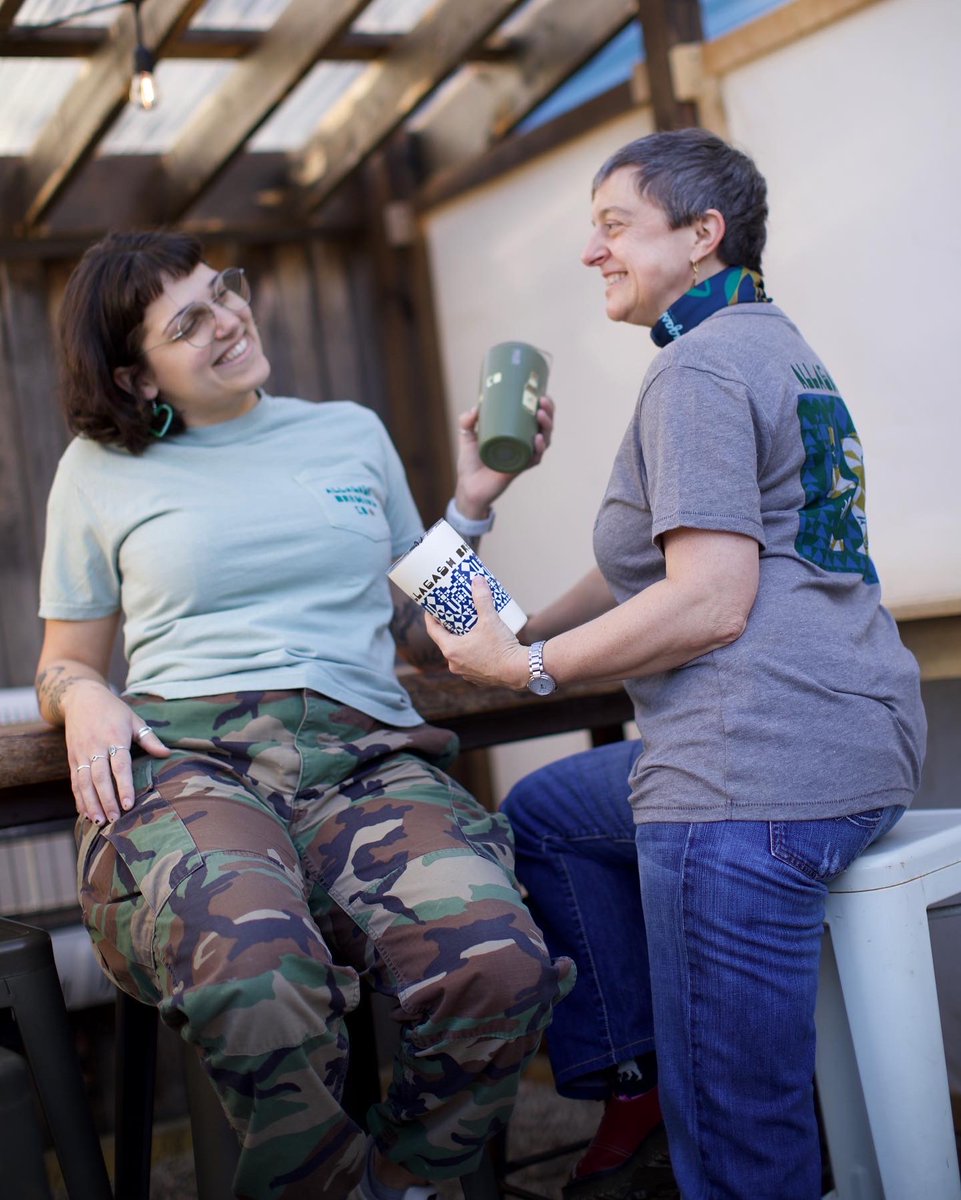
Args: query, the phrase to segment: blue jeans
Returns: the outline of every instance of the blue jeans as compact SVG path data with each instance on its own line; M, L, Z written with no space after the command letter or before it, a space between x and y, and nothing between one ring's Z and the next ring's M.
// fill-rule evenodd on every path
M904 808L881 808L847 817L819 820L633 824L627 800L627 774L640 748L628 742L577 755L536 772L518 785L504 803L517 839L517 870L552 953L568 953L578 962L579 980L568 999L557 1008L548 1041L560 1086L567 1094L596 1094L597 1068L656 1043L660 1093L674 1170L684 1200L816 1200L821 1195L819 1140L813 1099L815 1005L827 883L897 821ZM626 862L625 841L636 841L633 887L640 871L640 904L632 893L632 872ZM578 1083L577 1066L595 1074Z
M628 775L641 743L623 742L555 762L518 782L501 805L515 831L515 871L528 893L527 903L549 946L566 948L562 953L576 961L578 972L574 988L556 1009L546 1039L557 1090L570 1097L601 1099L610 1094L605 1072L618 1062L654 1049L647 947L638 878L634 828L629 801Z

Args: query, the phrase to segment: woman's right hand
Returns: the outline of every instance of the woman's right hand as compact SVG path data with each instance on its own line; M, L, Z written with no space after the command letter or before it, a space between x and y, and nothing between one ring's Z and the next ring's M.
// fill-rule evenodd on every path
M47 620L35 684L42 716L53 725L64 725L72 789L78 813L99 825L116 819L135 802L130 754L134 745L157 757L166 757L171 753L135 712L112 691L105 680L120 617L119 612L85 621Z
M61 700L72 789L78 813L99 825L115 820L135 804L132 771L132 750L136 746L158 758L169 757L170 751L136 713L104 684L91 679L76 679Z

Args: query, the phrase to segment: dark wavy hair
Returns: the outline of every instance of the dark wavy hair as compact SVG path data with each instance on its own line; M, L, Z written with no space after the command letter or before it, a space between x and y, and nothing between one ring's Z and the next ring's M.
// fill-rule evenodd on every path
M713 207L725 217L726 233L718 248L718 256L727 266L742 266L760 272L768 212L766 182L750 157L707 131L696 127L652 134L631 142L614 153L602 166L593 180L593 192L617 169L633 169L638 194L656 203L665 214L672 229L688 226Z
M110 234L88 249L69 278L59 316L61 400L70 431L99 442L119 446L140 455L152 442L151 427L156 421L153 402L130 394L117 384L113 375L117 368L132 367L135 380L145 365L143 350L143 321L146 308L162 293L167 280L188 276L203 259L202 243L188 234L161 231ZM176 411L167 436L186 428Z

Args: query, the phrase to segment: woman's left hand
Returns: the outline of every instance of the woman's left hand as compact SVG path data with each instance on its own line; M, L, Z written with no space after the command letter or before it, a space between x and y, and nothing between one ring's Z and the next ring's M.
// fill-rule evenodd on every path
M528 649L522 646L497 614L490 589L484 577L476 576L472 582L472 593L479 620L467 634L454 635L430 614L426 613L426 628L429 635L444 655L452 672L479 686L505 686L517 690L525 689L529 676Z
M504 492L517 475L496 471L484 465L479 455L477 429L480 408L476 406L458 418L459 432L456 496L457 507L468 517L485 516L493 501ZM551 398L545 395L540 400L537 415L539 430L535 437L533 457L526 471L539 464L550 443L553 430L555 405Z

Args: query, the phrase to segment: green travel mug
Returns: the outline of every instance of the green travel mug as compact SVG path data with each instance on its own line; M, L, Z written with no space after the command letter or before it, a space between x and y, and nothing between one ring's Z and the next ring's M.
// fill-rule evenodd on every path
M487 351L482 364L479 404L478 438L480 459L490 468L507 473L516 473L527 467L533 455L535 436L538 430L537 413L539 399L545 392L549 370L549 358L536 348L523 342L513 341L495 344Z

